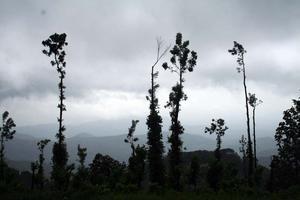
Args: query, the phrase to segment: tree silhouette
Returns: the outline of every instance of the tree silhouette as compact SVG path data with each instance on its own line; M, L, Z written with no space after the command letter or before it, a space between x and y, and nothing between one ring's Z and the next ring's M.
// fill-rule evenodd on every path
M138 120L132 120L132 124L130 128L128 130L128 134L125 140L124 141L125 143L129 143L132 150L131 156L130 157L128 161L129 181L134 184L136 184L140 189L144 174L145 166L145 162L147 151L145 146L136 145L135 142L137 142L138 138L133 135L135 131L137 123L140 121Z
M247 154L249 163L248 164L248 184L251 185L252 185L253 173L253 156L252 143L250 131L250 120L249 115L248 96L246 82L246 71L244 59L244 55L246 52L246 51L243 46L235 41L234 42L234 46L232 49L228 50L228 52L235 56L236 54L237 58L237 61L238 65L237 69L238 73L241 73L242 71L243 77L243 82L245 98L246 113L247 123L247 131L248 151L249 153Z
M239 142L241 146L239 148L240 153L242 153L242 160L243 170L243 174L246 179L247 176L247 169L246 165L247 161L247 149L246 147L247 143L247 139L243 136L245 135L242 135L240 140L239 141Z
M39 151L40 151L38 164L37 181L41 190L42 189L44 188L44 169L43 164L45 159L44 156L44 150L45 146L51 141L49 139L46 139L39 141L37 144Z
M137 123L140 121L138 120L132 120L132 124L130 128L128 129L128 133L126 139L124 139L125 144L126 143L129 143L132 151L131 156L135 156L135 142L138 141L138 138L133 135L135 131Z
M36 182L36 170L38 169L38 165L39 165L37 161L35 162L31 162L31 171L32 175L31 182L31 189L33 190L35 186Z
M172 55L170 59L171 65L165 62L162 66L165 70L169 69L171 72L175 72L179 77L179 82L177 82L175 86L172 87L172 91L169 95L169 100L165 107L169 107L171 109L170 114L171 120L171 124L170 128L171 134L167 141L171 144L171 148L169 151L169 158L170 178L170 182L172 186L175 190L181 190L180 182L181 174L180 165L181 161L180 154L182 150L182 141L180 135L184 133L184 129L179 120L180 102L187 99L187 95L183 91L183 84L184 80L183 76L187 71L192 72L195 66L196 66L197 54L195 51L191 51L188 49L189 41L182 41L182 34L177 32L176 38L176 42L174 46L170 51L171 55Z
M275 186L282 188L286 188L292 185L299 184L300 182L300 174L299 170L300 162L300 98L297 100L293 99L293 106L289 109L284 112L283 121L279 123L277 130L276 128L275 138L278 148L278 155L273 157L273 159L271 167L273 167L273 171L275 174L277 180Z
M157 39L157 56L155 61L151 68L151 87L148 91L150 96L145 96L150 103L150 113L147 119L148 133L147 137L148 141L147 140L148 148L148 153L147 158L148 156L149 170L149 181L153 184L164 185L165 180L165 170L163 160L164 147L162 139L162 135L161 131L162 125L162 119L159 114L159 110L158 99L156 96L156 91L160 85L156 83L155 79L157 79L159 72L155 68L155 67L168 50L170 48L168 47L161 51L162 45L162 41L159 39Z
M0 149L0 180L4 180L4 171L6 164L4 159L5 157L4 152L5 154L5 147L4 143L9 140L12 140L16 132L14 129L16 126L13 119L9 117L9 113L10 112L6 111L2 114L2 127L0 127L1 138Z
M55 66L57 71L59 75L59 82L58 86L59 90L59 103L57 107L59 108L59 115L58 119L59 127L58 133L56 135L58 141L54 143L53 148L53 155L52 160L53 164L51 177L54 181L56 188L61 189L65 188L68 182L67 178L69 173L68 171L73 167L67 167L68 155L66 144L64 141L65 137L63 133L66 129L63 123L63 112L66 111L66 106L64 105L65 95L64 96L66 86L64 84L64 79L66 74L65 67L66 67L65 56L66 54L63 48L69 44L66 41L66 33L59 34L55 33L49 37L49 38L42 42L42 45L46 47L43 51L43 53L49 57L53 56L53 60L50 62L52 66Z
M77 153L79 165L77 169L77 172L74 177L73 184L75 188L78 188L86 182L88 174L88 170L85 166L85 162L87 154L87 148L85 148L81 147L78 143L77 149Z
M78 161L80 165L79 168L83 168L81 169L85 168L85 165L84 165L87 154L87 148L83 148L79 146L81 145L78 144L77 149L78 150L77 154L79 159Z
M257 98L255 94L253 94L249 93L249 105L253 108L252 113L253 129L253 145L254 149L253 147L254 159L254 166L256 170L257 166L257 162L256 147L256 121L255 117L256 111L256 107L262 103L263 103L263 101Z
M221 147L221 137L224 136L225 132L228 128L229 127L225 126L225 122L224 120L220 118L221 119L214 120L216 119L212 119L212 123L211 123L210 127L206 127L205 129L205 133L213 134L214 132L217 136L217 146L215 152L215 156L218 161L220 161L221 157L220 151Z
M90 165L90 175L91 183L95 185L107 185L111 188L114 188L117 183L120 182L120 178L121 178L125 168L125 165L114 159L107 155L103 156L103 155L99 153L95 155L95 156L92 163Z
M207 176L207 180L211 188L212 188L216 191L218 191L220 186L221 178L222 180L223 170L223 166L221 162L221 156L220 152L221 146L221 137L224 136L225 132L228 128L229 127L225 126L225 121L221 118L216 120L212 118L212 122L210 126L205 128L205 133L213 134L214 132L217 136L217 146L215 151L215 155L216 161L215 161L211 164L210 165Z

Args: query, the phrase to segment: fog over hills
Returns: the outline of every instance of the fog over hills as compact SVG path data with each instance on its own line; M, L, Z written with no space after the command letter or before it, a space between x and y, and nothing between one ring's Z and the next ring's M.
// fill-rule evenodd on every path
M70 162L76 162L77 158L77 144L87 148L87 164L91 162L96 153L107 154L120 161L128 162L127 161L130 154L130 147L124 141L130 124L130 120L119 120L117 121L104 121L92 122L80 125L67 126L67 136L66 141L69 154ZM6 156L10 164L11 165L19 169L29 169L29 162L36 160L38 157L38 152L36 144L40 139L48 138L52 139L45 149L45 153L46 163L50 164L52 153L52 147L55 140L54 136L57 129L57 124L47 124L45 125L29 126L17 128L17 132L14 139L6 143ZM214 150L216 145L215 135L205 135L202 127L191 127L187 126L185 133L182 137L183 142L184 151L209 150ZM262 164L267 165L269 164L271 156L275 153L276 149L274 139L270 137L258 137L257 142L257 147L258 157ZM234 137L230 134L237 135L239 134L232 132L236 131L229 129L224 137L222 144L222 148L230 148L239 153L239 138ZM147 130L144 122L140 122L137 127L136 133L139 139L139 144L146 144L147 140L146 132ZM168 132L164 130L163 134L166 154L169 147L167 142ZM26 163L28 163L28 168L26 168Z

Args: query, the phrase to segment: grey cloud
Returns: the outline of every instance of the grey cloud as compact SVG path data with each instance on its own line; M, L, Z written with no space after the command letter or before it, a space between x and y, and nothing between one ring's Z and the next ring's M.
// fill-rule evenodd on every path
M247 46L254 46L264 41L280 41L286 38L292 38L299 34L300 29L298 25L300 1L294 1L285 2L279 1L253 1L249 2L231 1L128 1L91 1L83 3L83 1L2 1L0 8L0 20L1 26L6 28L0 34L0 53L7 55L5 59L0 56L0 64L1 68L8 64L10 73L6 74L1 73L1 99L11 96L25 96L30 94L55 93L57 89L57 76L54 69L50 67L48 58L41 54L41 41L54 32L67 32L69 44L67 51L67 95L80 97L92 89L125 90L146 93L148 86L148 72L155 56L155 37L160 36L164 39L166 44L172 43L177 32L183 32L184 38L191 40L191 48L197 50L199 55L198 68L192 75L188 75L187 86L199 85L204 87L208 84L223 85L230 88L240 80L234 69L234 58L229 57L222 67L223 63L214 66L214 59L218 59L217 55L210 53L219 50L227 54L227 49L231 47L233 39L240 41ZM277 64L271 61L267 63L258 63L250 70L248 75L250 81L277 85L281 91L294 92L298 77L296 71L288 71L284 72L275 69ZM161 72L160 82L162 86L170 86L170 80L165 73ZM289 83L281 78L283 74L289 78ZM22 69L17 75L12 72ZM11 49L12 53L7 54L7 49ZM6 60L11 60L9 65Z

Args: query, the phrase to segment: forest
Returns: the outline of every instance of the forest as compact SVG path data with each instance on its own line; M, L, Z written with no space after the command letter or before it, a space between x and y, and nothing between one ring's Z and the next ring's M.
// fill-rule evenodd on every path
M191 152L185 151L182 135L185 134L185 126L180 120L183 101L189 101L184 85L188 80L186 75L193 72L197 66L197 62L201 57L196 50L190 50L190 41L185 39L182 33L177 33L173 45L167 46L158 38L156 42L156 58L149 67L149 88L147 97L149 114L146 120L147 132L147 143L139 144L139 135L135 134L136 128L140 122L137 118L128 122L128 135L123 139L131 153L127 162L121 162L109 155L98 152L90 163L85 163L88 149L78 142L77 151L77 163L70 162L65 136L66 128L63 114L67 112L66 95L67 86L65 82L65 78L72 67L67 68L67 53L64 48L68 45L67 33L54 33L41 42L42 53L50 59L49 66L57 70L58 94L58 109L56 139L52 147L51 170L50 177L45 174L44 163L45 159L44 148L51 143L49 138L41 139L33 148L38 148L39 156L31 162L30 171L19 171L8 166L6 159L6 143L11 140L18 134L13 116L7 111L3 112L0 130L1 137L0 150L0 199L7 199L155 199L300 199L300 98L291 99L291 107L283 111L282 119L274 133L274 138L276 142L277 154L273 155L271 163L269 167L262 166L258 161L257 154L256 109L264 102L247 86L247 61L244 54L250 54L241 43L234 41L233 46L228 48L228 56L232 56L232 69L228 69L233 73L237 72L241 79L240 86L243 90L244 112L246 128L245 133L240 135L239 146L240 152L222 148L222 138L231 127L226 126L226 119L215 117L202 132L214 136L216 142L214 151L197 151ZM160 86L159 81L159 70L176 75L177 79L170 91L168 102L163 105L157 92ZM160 110L163 106L169 110L169 117L170 123L168 141L170 147L166 148L163 142L163 120L160 114Z

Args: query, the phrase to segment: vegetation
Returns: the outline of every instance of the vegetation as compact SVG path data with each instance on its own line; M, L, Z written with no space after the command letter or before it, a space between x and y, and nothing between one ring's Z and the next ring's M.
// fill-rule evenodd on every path
M37 181L38 184L40 189L43 189L44 187L44 169L43 164L45 159L44 156L44 150L45 146L51 141L49 139L46 139L39 141L37 144L39 151L40 151L38 164Z
M147 151L145 146L140 146L139 143L136 147L135 142L139 141L138 140L138 138L133 136L134 132L135 132L136 126L139 121L137 120L132 120L132 124L129 130L127 137L128 138L124 140L125 142L130 144L132 151L131 156L128 161L128 180L131 184L135 184L138 188L141 188L141 185L144 177L145 163L145 162Z
M213 134L214 132L217 136L217 146L215 152L215 158L216 160L210 165L207 176L207 181L211 188L217 191L220 189L220 185L223 173L223 165L221 161L221 155L220 151L221 147L221 137L225 135L225 131L229 128L225 125L225 121L221 118L216 120L212 118L212 122L210 126L205 128L205 133Z
M293 99L293 106L289 109L284 112L283 120L284 121L280 122L275 134L275 139L277 143L278 149L278 155L273 156L271 167L271 190L278 189L287 188L300 183L300 136L300 98L297 100Z
M16 132L14 129L16 126L12 118L9 118L9 113L10 112L6 111L2 114L2 127L0 127L1 140L0 147L0 181L6 181L5 178L5 172L6 164L4 158L5 154L5 147L4 145L5 141L12 140Z
M78 144L77 149L78 163L75 170L75 165L69 162L64 133L63 114L66 110L64 102L65 98L65 87L64 82L66 65L65 58L66 34L59 34L55 33L42 43L47 49L42 52L52 58L51 65L56 67L59 77L59 109L57 141L53 144L52 159L52 170L50 180L44 173L44 149L51 140L45 139L38 142L39 156L37 161L33 161L30 166L31 172L19 172L7 166L5 159L4 143L14 137L16 125L6 110L2 115L0 160L1 164L0 199L127 199L299 199L300 193L300 99L294 100L292 107L284 112L283 120L276 129L275 138L278 148L278 155L273 156L270 170L259 165L256 156L255 109L262 101L257 99L255 94L247 94L246 77L244 59L245 49L238 43L234 41L234 48L228 51L233 55L237 55L238 72L243 72L243 83L245 95L247 123L247 138L242 135L239 141L241 157L231 149L221 149L222 139L228 129L224 119L212 119L211 125L205 128L204 133L216 134L216 148L214 152L203 150L191 152L182 152L182 146L183 142L180 136L185 132L179 117L182 101L187 100L187 95L183 92L184 75L187 71L192 72L196 65L197 53L189 50L189 41L183 41L181 32L176 35L176 43L170 51L171 55L170 64L164 63L163 68L179 75L179 80L172 88L166 107L170 108L171 125L170 130L171 134L168 140L170 147L168 154L164 156L164 146L162 140L162 119L159 113L158 98L156 92L159 86L156 81L159 72L154 68L167 51L168 47L161 51L162 45L161 41L157 40L157 55L155 63L151 66L151 86L148 97L150 113L147 119L148 132L147 143L142 145L135 133L139 120L132 120L124 142L130 145L131 154L127 163L122 163L107 155L97 153L91 163L86 165L87 149ZM253 108L252 115L254 155L252 149L252 139L250 133L249 105Z
M182 41L182 33L177 33L176 37L176 41L174 47L170 51L171 55L172 55L170 59L171 65L165 62L162 66L165 70L169 69L171 72L175 72L179 77L179 82L177 82L175 86L174 85L171 92L169 95L169 100L166 106L171 109L170 113L171 121L171 128L170 126L171 135L168 139L168 141L171 145L171 149L169 151L169 171L170 183L175 190L181 190L180 180L181 178L181 174L180 163L181 165L180 153L182 150L182 141L180 135L184 133L184 129L179 119L179 114L181 105L181 101L187 100L187 95L183 91L183 84L185 80L183 76L187 71L192 72L195 66L196 66L197 54L195 51L190 51L188 47L189 45L189 41Z

